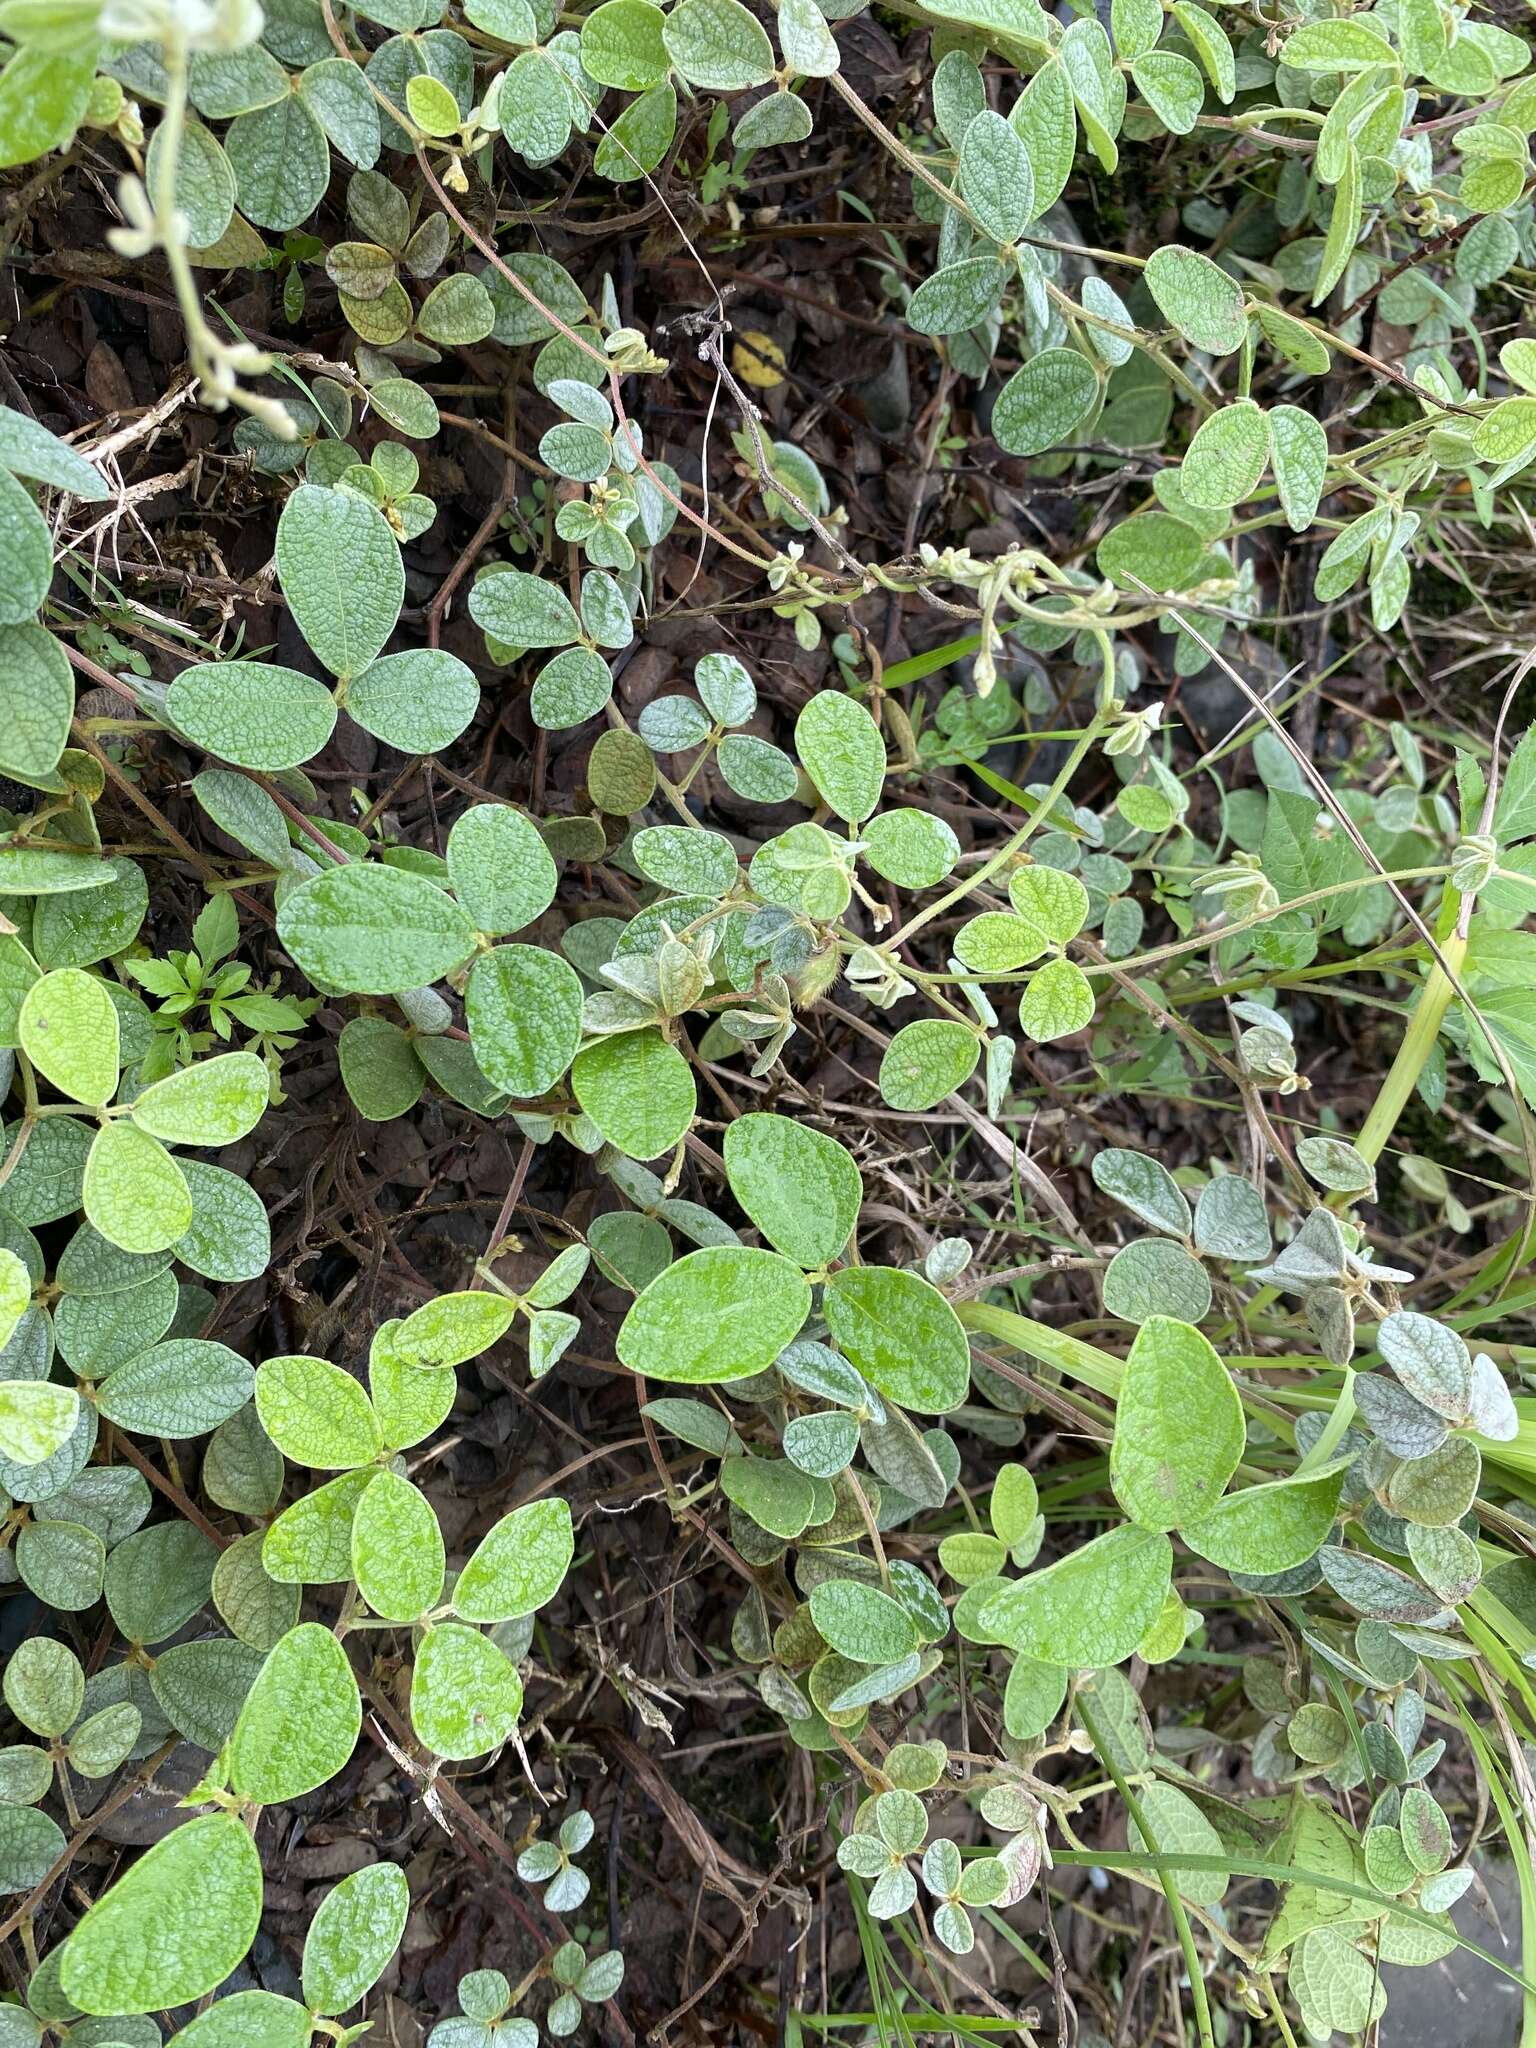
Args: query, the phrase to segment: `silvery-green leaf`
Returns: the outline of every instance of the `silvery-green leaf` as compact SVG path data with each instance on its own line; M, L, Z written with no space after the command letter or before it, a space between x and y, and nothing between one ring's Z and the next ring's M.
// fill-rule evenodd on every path
M1311 1287L1337 1282L1345 1272L1347 1260L1343 1236L1337 1218L1328 1209L1320 1208L1311 1211L1297 1234L1269 1266L1254 1270L1251 1278L1289 1292L1305 1293Z
M1266 1259L1273 1247L1263 1200L1251 1183L1237 1174L1220 1174L1206 1183L1197 1198L1193 1236L1198 1250L1205 1256L1246 1264Z
M1357 1410L1381 1443L1398 1457L1420 1458L1434 1451L1445 1441L1450 1427L1444 1418L1427 1407L1399 1383L1383 1374L1362 1373L1355 1380L1354 1391Z
M1190 1232L1189 1206L1185 1195L1167 1168L1149 1155L1115 1147L1105 1147L1095 1154L1092 1164L1094 1184L1153 1228L1183 1238Z
M1051 348L1035 356L1010 378L997 398L993 414L993 436L1007 452L1017 455L1035 455L1070 439L1093 411L1100 391L1098 374L1087 358L1071 348Z
M404 575L397 542L382 514L355 493L304 484L289 497L278 524L276 560L285 600L308 644L332 674L349 681L361 674L379 655L397 621L404 594Z
M684 0L665 17L663 40L668 57L691 84L716 92L740 91L766 82L774 70L772 47L764 30L739 0Z
M1217 356L1234 353L1242 344L1245 328L1242 287L1206 255L1175 243L1160 245L1150 256L1143 277L1164 318L1193 346Z
M1414 1579L1394 1567L1363 1552L1326 1544L1319 1553L1323 1576L1346 1604L1365 1617L1398 1623L1431 1624L1443 1611L1442 1604L1424 1592Z
M1198 508L1226 508L1236 506L1253 493L1269 460L1270 438L1267 415L1253 400L1239 399L1207 416L1194 435L1180 469L1180 486L1189 504Z
M1397 1312L1384 1319L1377 1332L1378 1347L1402 1384L1418 1401L1455 1426L1468 1421L1472 1404L1473 1366L1465 1343L1448 1325L1416 1312Z
M1508 1442L1517 1438L1519 1427L1518 1418L1507 1387L1497 1365L1486 1353L1479 1353L1473 1358L1472 1377L1468 1407L1468 1424L1478 1434L1494 1442Z
M907 308L907 323L919 334L931 336L955 335L980 324L1000 301L1007 274L993 255L963 258L934 272L917 287Z
M1028 150L1014 128L999 115L983 108L966 126L958 163L961 192L984 230L998 242L1011 243L1034 216L1034 177Z

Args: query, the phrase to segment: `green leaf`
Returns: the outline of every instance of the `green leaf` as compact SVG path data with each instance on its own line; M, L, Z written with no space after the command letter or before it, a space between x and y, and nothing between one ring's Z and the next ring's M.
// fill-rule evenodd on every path
M30 622L0 626L0 671L6 678L6 719L0 731L0 771L28 781L52 776L68 740L75 699L73 674L59 644L40 624ZM0 456L4 451L4 411L0 408Z
M442 279L432 290L416 315L417 332L443 347L470 346L490 336L495 320L495 309L487 289L478 277L464 272ZM535 58L548 71L543 58Z
M75 1390L43 1381L0 1380L0 1457L25 1468L42 1464L71 1441L80 1416L80 1400Z
M109 1554L105 1582L106 1603L121 1633L131 1643L150 1645L164 1641L185 1625L208 1600L218 1548L198 1529L186 1522L172 1521L140 1529L120 1542Z
M1274 407L1269 414L1270 456L1279 498L1292 531L1304 532L1314 520L1325 481L1328 457L1327 435L1321 423L1310 413L1297 406L1286 404Z
M219 1637L178 1644L159 1652L150 1675L150 1687L157 1705L171 1725L189 1740L215 1754L223 1747L238 1720L240 1710L261 1667L262 1654L246 1644Z
M1090 900L1087 891L1077 876L1058 869L1037 865L1017 870L1009 880L1009 897L1017 917L1029 926L1037 939L1034 956L1050 947L1065 945L1081 931L1089 916Z
M27 1892L41 1883L67 1848L66 1838L56 1822L34 1807L8 1804L0 1807L0 1892ZM30 2028L15 2035L22 2048L32 2048L42 2037L36 2021L28 2014L20 2016L23 2029L30 2020Z
M316 1357L296 1353L266 1360L256 1373L255 1404L264 1429L283 1454L297 1464L321 1470L346 1470L373 1462L382 1447L382 1438L371 1403L360 1384L338 1366Z
M361 1703L356 1679L341 1644L331 1631L316 1623L303 1623L288 1632L268 1655L246 1699L220 1762L237 1797L270 1806L301 1798L333 1778L350 1760L361 1726Z
M1312 375L1326 375L1332 361L1326 343L1303 322L1277 308L1260 303L1253 308L1262 332L1277 352L1296 367Z
M51 1739L62 1735L79 1717L84 1697L84 1676L80 1663L68 1646L50 1637L26 1637L8 1658L3 1675L4 1700L14 1715L30 1732Z
M507 805L474 805L459 816L448 835L446 856L452 888L477 927L490 936L501 936L521 930L541 914L554 900L558 877L555 863L533 821Z
M613 817L629 817L646 808L656 788L656 767L649 748L639 734L612 728L598 738L587 761L588 790L597 808Z
M388 745L410 754L435 753L445 749L467 729L480 703L480 689L473 672L465 663L443 649L419 648L377 658L352 680L346 689L345 706L350 716L367 731Z
M1291 70L1317 74L1350 74L1363 69L1396 65L1396 55L1382 31L1365 20L1345 19L1305 22L1295 29L1280 48L1283 64Z
M934 272L917 287L905 311L908 324L919 334L938 337L961 333L985 320L997 305L1009 276L994 254L963 258Z
M101 979L74 967L46 974L30 986L20 1010L17 1029L19 1046L36 1068L63 1095L93 1108L107 1104L117 1089L120 1066L120 1033L117 1011Z
M397 1025L379 1016L351 1017L343 1027L337 1047L341 1075L352 1104L366 1121L388 1122L414 1108L425 1087L426 1073L407 1034Z
M289 610L309 646L330 672L345 681L359 676L378 656L398 620L405 585L399 547L382 513L355 493L304 484L289 496L277 525L276 554L278 574Z
M631 847L635 863L648 878L677 893L726 895L738 879L738 862L734 848L724 834L681 826L642 827L634 836Z
M1174 51L1156 50L1137 57L1130 66L1131 79L1149 106L1171 133L1181 135L1192 132L1204 105L1205 87L1198 68L1186 57Z
M166 1143L211 1147L232 1144L255 1128L269 1104L269 1080L264 1062L254 1053L232 1051L179 1070L143 1090L134 1100L131 1114L135 1126Z
M378 107L367 87L359 66L350 58L331 57L306 66L298 81L298 94L337 151L356 168L369 169L377 162L383 142ZM282 90L287 90L287 80L282 79Z
M63 1946L59 1975L65 1995L83 2012L112 2016L145 2013L190 2003L218 1987L242 1961L256 1935L262 1911L263 1879L260 1856L244 1823L234 1814L221 1813L190 1819L149 1849L88 1911Z
M645 176L662 162L677 130L677 97L675 87L669 81L651 88L623 109L600 140L592 162L595 173L616 183L630 182ZM739 148L750 146L742 135L743 126L752 119L766 134L775 127L775 110L779 102L788 103L789 117L776 122L784 140L794 140L796 128L803 128L799 140L810 133L810 116L800 100L787 93L778 93L758 102L738 126L734 137Z
M452 1595L455 1612L469 1623L496 1623L529 1615L552 1599L562 1583L575 1551L570 1508L562 1498L547 1498L529 1502L503 1517L484 1537L459 1576Z
M112 860L113 876L103 887L44 897L37 902L33 917L32 944L37 959L45 968L88 967L128 948L138 933L148 909L148 888L142 868L124 856Z
M800 1270L776 1253L739 1246L710 1246L685 1255L658 1275L631 1306L618 1333L617 1356L630 1370L659 1380L720 1385L764 1370L799 1331L810 1310L810 1289Z
M411 1686L410 1713L415 1734L437 1755L454 1762L475 1758L500 1745L511 1734L521 1709L523 1692L515 1667L502 1651L475 1630L456 1623L443 1623L426 1630L417 1652Z
M1457 1427L1470 1420L1473 1404L1473 1370L1470 1355L1461 1337L1447 1325L1415 1312L1398 1312L1385 1317L1379 1328L1376 1342L1399 1381L1417 1401Z
M855 1226L864 1191L858 1168L846 1148L833 1139L787 1117L769 1113L752 1113L736 1118L727 1128L723 1149L729 1183L742 1208L775 1248L807 1269L825 1266L844 1250Z
M1038 1662L1075 1669L1116 1665L1132 1654L1159 1617L1171 1577L1172 1547L1165 1533L1124 1525L1096 1538L1058 1562L1002 1589L981 1609L981 1624L1009 1647Z
M101 1415L126 1430L173 1440L187 1439L211 1431L245 1405L252 1395L255 1377L249 1364L226 1346L209 1340L178 1338L155 1346L114 1369L98 1390L96 1405Z
M0 1247L0 1351L4 1350L22 1317L31 1305L32 1281L26 1265L14 1252Z
M1215 355L1232 354L1242 345L1246 325L1242 287L1211 259L1180 244L1162 244L1150 256L1143 276L1159 310L1174 328L1195 347Z
M305 1938L302 1963L302 1997L311 2014L335 2017L349 2010L369 1992L391 1961L403 1935L411 1898L405 1873L393 1864L381 1863L365 1867L342 1879L320 1902Z
M385 1334L401 1327L397 1324L387 1324L376 1335L368 1368L371 1396L386 1447L393 1451L417 1444L439 1427L451 1409L456 1392L455 1375L416 1366L392 1352Z
M1343 1481L1343 1469L1298 1475L1225 1495L1207 1514L1181 1523L1180 1536L1197 1553L1223 1569L1262 1576L1290 1570L1314 1557L1331 1530Z
M115 1121L97 1130L85 1162L81 1199L87 1218L109 1242L128 1252L151 1253L173 1247L187 1232L193 1221L192 1197L182 1169L159 1141L130 1123Z
M565 594L552 581L506 567L482 576L471 589L468 600L469 613L486 634L497 640L522 649L556 648L565 646L581 637L581 623Z
M941 819L919 810L909 808L887 811L869 820L861 829L866 861L878 874L902 888L915 890L934 886L951 874L961 848L952 828Z
M1181 487L1188 502L1197 507L1230 508L1253 494L1271 456L1268 415L1250 399L1240 399L1207 416L1198 429L1183 460L1179 474Z
M1027 83L1007 118L1028 151L1033 173L1035 218L1042 216L1057 201L1070 177L1076 153L1077 124L1070 82L1060 60L1049 59Z
M30 478L89 502L101 502L110 496L109 488L98 469L87 458L29 416L8 406L0 406L0 466L15 476Z
M288 893L278 912L278 934L298 966L320 984L366 994L397 994L430 984L463 964L475 947L473 920L447 893L422 876L400 868L356 862L320 873Z
M98 46L94 32L82 28L75 46L64 53L23 47L11 57L0 74L0 167L25 164L70 142L86 110L97 68Z
M880 1095L890 1107L907 1112L930 1109L968 1081L980 1059L981 1041L976 1033L963 1023L942 1019L921 1019L903 1026L893 1037L882 1058L879 1074Z
M1146 1529L1168 1530L1209 1511L1222 1494L1244 1452L1245 1430L1241 1400L1228 1372L1210 1343L1189 1324L1157 1315L1142 1325L1129 1353L1118 1397L1110 1469L1111 1486L1124 1511Z
M984 108L966 126L959 162L959 178L962 194L984 230L1000 243L1011 243L1034 217L1034 175L1028 151L1015 129L1001 115Z
M1346 149L1343 170L1334 188L1333 206L1310 302L1313 306L1322 304L1344 273L1358 243L1363 214L1361 161L1358 150L1351 144ZM1348 26L1341 22L1326 26Z
M1360 1951L1342 1929L1324 1926L1312 1929L1298 1940L1290 1959L1287 1982L1310 2033L1321 2037L1338 2030L1352 2035L1365 2031L1386 2006L1386 1992L1375 1961ZM1312 26L1342 28L1351 25L1341 21Z
M695 1081L687 1060L655 1030L649 1029L599 1041L580 1052L571 1065L571 1084L579 1105L605 1139L626 1155L637 1160L653 1159L674 1149L690 1127L697 1105Z
M79 1376L99 1378L158 1342L170 1327L179 1301L177 1282L168 1268L137 1285L94 1296L68 1292L55 1304L54 1329L59 1353Z
M1173 0L1171 12L1194 48L1220 100L1230 105L1236 90L1236 69L1233 49L1224 30L1207 11L1190 0Z
M230 160L210 130L194 118L187 118L181 132L173 176L174 203L186 220L189 245L200 250L215 245L229 226L234 213L237 194L236 176ZM163 140L166 131L163 124L155 129L146 156L146 179L149 189L157 193L165 173Z
M785 1541L792 1541L804 1532L815 1509L816 1489L810 1477L785 1459L734 1455L726 1457L720 1471L720 1486L727 1499L762 1530Z
M1049 1043L1082 1030L1092 1021L1095 1006L1092 986L1076 963L1062 957L1047 962L1031 976L1020 1001L1018 1014L1021 1030L1036 1043Z
M183 1159L179 1164L193 1200L193 1225L174 1246L176 1257L193 1272L226 1285L261 1277L270 1259L271 1235L266 1210L259 1194L242 1178L209 1162Z
M296 767L319 752L329 740L336 721L336 706L329 692L317 680L261 660L198 664L182 671L166 694L166 709L173 723L189 740L222 759L258 771L270 772Z
M47 593L52 574L53 558L51 531L25 487L4 470L0 468L0 625L32 622ZM0 123L4 117L3 97L6 73L0 73Z
M580 59L587 74L599 84L637 94L658 85L667 77L670 64L663 38L665 15L648 0L607 0L584 19L580 33Z
M326 1584L350 1580L352 1572L350 1534L355 1509L367 1487L378 1475L378 1467L371 1465L345 1473L292 1503L268 1529L262 1543L262 1565L272 1579L283 1585Z
M804 76L818 78L829 76L838 70L840 61L838 46L827 24L827 18L813 0L778 0L778 31L786 67Z
M869 712L852 697L826 689L811 697L799 714L795 728L796 753L820 796L836 816L855 826L874 811L880 799L886 767L885 744Z
M1118 56L1128 62L1153 49L1161 35L1164 23L1163 9L1159 0L1111 0L1110 21L1112 39Z
M1088 358L1072 348L1047 348L1013 374L1000 392L993 411L993 436L1008 453L1024 456L1038 454L1069 439L1090 416L1099 400L1099 375Z
M383 1618L403 1623L414 1621L440 1600L444 1581L445 1549L436 1514L423 1494L406 1479L385 1470L364 1493L353 1516L351 1536L353 1576L364 1599Z
M330 154L326 135L308 104L294 92L275 104L236 118L226 133L223 146L235 171L239 210L250 223L282 234L299 226L319 207L330 178ZM279 559L279 575L287 585Z
M766 83L775 71L772 47L762 26L738 0L683 0L664 18L663 41L670 60L690 83L715 92L735 92Z
M841 1655L857 1663L879 1666L898 1662L917 1647L917 1633L910 1615L898 1601L876 1588L848 1580L831 1579L814 1586L810 1596L811 1617L824 1641Z
M1140 1787L1136 1799L1146 1823L1145 1834L1134 1818L1128 1820L1127 1843L1132 1852L1150 1850L1161 1855L1220 1858L1224 1847L1219 1834L1192 1799L1173 1785L1154 1781ZM1230 1880L1225 1869L1176 1869L1172 1872L1180 1894L1195 1905L1209 1908L1218 1904Z
M1168 1316L1195 1325L1209 1312L1212 1299L1210 1281L1201 1264L1180 1246L1160 1238L1135 1240L1116 1253L1102 1277L1105 1313L1141 1325L1154 1316Z
M516 1311L507 1298L491 1292L465 1291L441 1295L375 1337L374 1360L386 1356L394 1365L415 1370L448 1370L481 1354L508 1331Z
M264 1534L258 1530L239 1538L221 1554L213 1571L212 1598L220 1616L239 1643L264 1654L271 1649L299 1620L300 1595L297 1586L279 1583L268 1574L262 1556Z
M222 1997L178 2031L174 2038L178 2048L308 2048L313 2024L305 2007L290 1999L262 1990L245 1990Z
M861 1266L842 1269L831 1276L824 1291L823 1310L834 1340L867 1380L901 1407L932 1414L948 1412L965 1400L970 1384L970 1353L965 1333L950 1303L921 1275L892 1267Z

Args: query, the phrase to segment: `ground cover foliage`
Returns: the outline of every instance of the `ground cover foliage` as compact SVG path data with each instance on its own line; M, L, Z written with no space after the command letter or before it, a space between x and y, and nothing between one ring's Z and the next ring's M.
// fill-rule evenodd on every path
M539 0L0 0L0 183L10 286L0 390L0 1577L0 2048L289 2048L359 2038L477 2048L541 2041L1387 2041L1425 1973L1503 1982L1536 2041L1531 1748L1536 1736L1536 1407L1528 1396L1536 1083L1536 742L1526 730L1536 339L1526 334L1536 76L1513 9L1279 4L614 0L569 12ZM1514 1917L1480 1913L1485 1867L1513 1869Z

